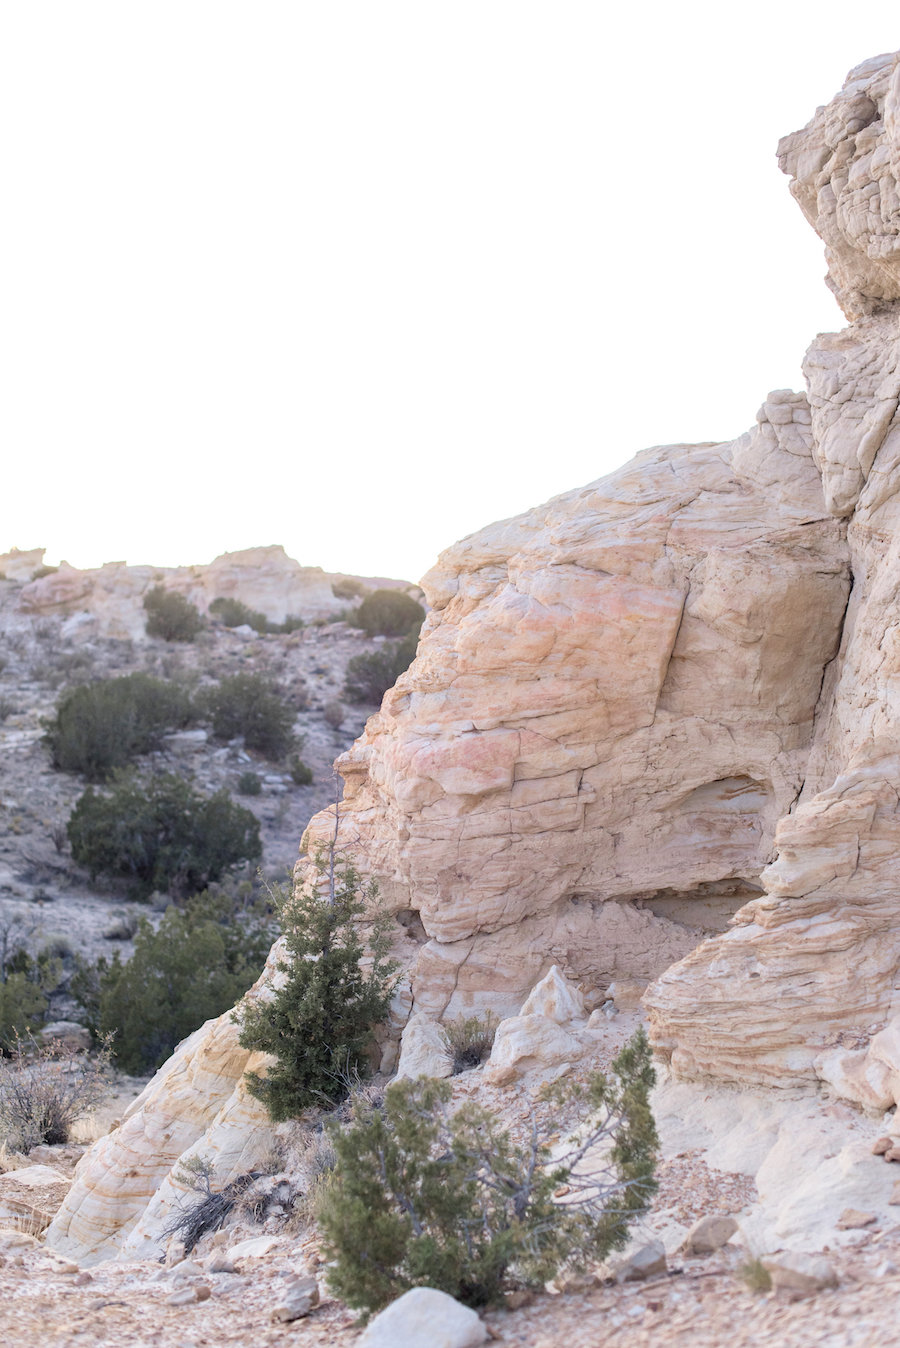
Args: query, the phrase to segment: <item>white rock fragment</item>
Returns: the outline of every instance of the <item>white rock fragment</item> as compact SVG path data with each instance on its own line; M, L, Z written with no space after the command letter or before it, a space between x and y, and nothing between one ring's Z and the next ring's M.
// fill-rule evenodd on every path
M418 1011L411 1016L402 1034L397 1079L423 1077L448 1078L452 1071L452 1062L445 1033L439 1024Z
M414 1288L403 1295L377 1315L370 1323L359 1341L359 1348L476 1348L488 1338L487 1330L477 1314L443 1292L428 1288Z

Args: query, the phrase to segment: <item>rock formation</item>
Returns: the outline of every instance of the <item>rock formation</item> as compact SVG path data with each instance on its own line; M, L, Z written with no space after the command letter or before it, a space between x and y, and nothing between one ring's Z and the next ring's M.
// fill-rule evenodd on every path
M900 55L866 61L806 128L783 140L779 158L802 209L826 242L830 281L851 323L844 332L817 337L805 360L808 393L770 393L752 429L734 442L651 449L608 477L471 536L445 552L423 583L431 610L415 660L339 767L346 784L339 837L361 869L375 875L402 925L410 990L403 1008L435 1020L481 1008L517 1018L528 993L554 964L591 1010L614 980L655 980L644 998L656 1047L677 1074L774 1085L820 1079L859 1102L882 1108L900 1092L897 912L900 907L900 605ZM129 1170L132 1142L115 1134L88 1156L50 1238L63 1248L100 1248L101 1221L87 1216L94 1198ZM227 1131L236 1076L223 1071L216 1097L178 1138L208 1149ZM183 1112L165 1076L147 1090L127 1125L137 1134ZM154 1224L132 1208L104 1216L108 1254ZM195 1062L219 1051L225 1022L217 1022L190 1041ZM313 819L304 843L309 851L333 833L332 811ZM161 1182L173 1164L167 1151L155 1173Z
M81 570L64 563L49 574L32 576L41 570L42 549L27 553L13 552L0 557L0 571L14 579L29 579L20 596L21 610L30 614L68 617L88 634L140 640L145 634L144 596L151 587L161 585L183 595L204 614L216 598L234 598L278 624L290 616L311 620L332 617L342 606L331 588L334 581L362 578L324 572L320 567L303 567L278 545L221 554L210 565L161 568L112 562L98 568ZM369 586L405 587L405 581L370 579Z

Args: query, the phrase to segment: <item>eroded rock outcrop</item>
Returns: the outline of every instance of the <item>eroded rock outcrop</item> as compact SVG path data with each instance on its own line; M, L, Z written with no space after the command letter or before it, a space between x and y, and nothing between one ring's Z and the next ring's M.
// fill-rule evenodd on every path
M817 337L805 360L809 395L776 390L764 403L753 429L732 443L650 449L611 476L473 535L447 551L424 583L431 610L415 661L339 766L346 783L340 838L363 870L374 875L402 925L409 983L396 1030L412 1010L432 1022L483 1006L510 1018L554 964L591 1010L612 981L655 980L645 995L654 1043L678 1074L775 1084L821 1079L851 1098L882 1107L900 1085L897 1014L900 811L900 346L900 69L895 55L858 66L842 92L779 151L798 201L827 244L830 280L852 323L843 333ZM49 1239L74 1231L80 1211L127 1166L127 1138L113 1157L101 1143L87 1159ZM242 1118L232 1092L243 1068L235 1059L187 1146ZM181 1109L162 1076L129 1121L137 1133ZM332 836L332 811L311 821L306 848ZM196 1035L190 1053L214 1052L220 1027ZM172 1169L168 1151L157 1165L157 1185ZM154 1228L147 1214L129 1219L135 1231Z
M27 554L6 554L9 577L31 580L21 592L20 604L24 613L71 618L85 634L141 640L145 634L144 596L156 584L181 594L205 614L215 599L235 599L277 624L292 616L306 621L332 617L342 606L333 593L332 583L343 580L367 581L371 586L404 587L406 582L355 577L323 572L322 568L304 566L287 555L283 547L276 545L223 554L208 565L161 568L112 562L98 568L81 570L63 562L58 569L31 581L36 565L28 572L21 559L42 558L43 550Z

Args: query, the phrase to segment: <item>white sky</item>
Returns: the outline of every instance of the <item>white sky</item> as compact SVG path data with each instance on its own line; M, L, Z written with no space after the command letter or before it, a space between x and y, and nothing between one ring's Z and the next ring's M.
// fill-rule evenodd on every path
M0 548L41 546L81 567L119 559L163 565L208 561L222 551L279 541L305 565L418 578L442 548L467 532L604 474L650 443L733 437L747 427L769 388L801 385L800 357L815 333L844 323L823 282L822 246L804 221L773 158L778 137L803 125L858 61L900 46L896 4L765 0L753 6L650 0L634 5L582 0L110 0L8 0L0 9L0 170L2 185Z

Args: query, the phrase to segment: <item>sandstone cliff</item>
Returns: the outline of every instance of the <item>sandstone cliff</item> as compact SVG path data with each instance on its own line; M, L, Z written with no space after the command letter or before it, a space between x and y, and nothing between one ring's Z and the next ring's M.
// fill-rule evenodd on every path
M829 279L851 322L845 332L817 337L806 358L808 393L770 393L752 429L733 443L651 449L612 476L467 538L445 553L423 582L432 609L415 662L339 766L346 783L341 836L363 869L376 874L404 929L410 993L397 1012L442 1017L476 1006L511 1015L553 964L581 988L587 1010L615 979L655 980L644 998L658 1051L682 1075L776 1084L821 1079L850 1098L881 1109L900 1097L900 1020L893 1021L898 964L900 762L900 505L900 56L866 61L808 127L782 142L780 158L799 203L828 246ZM229 1103L247 1056L232 1052L234 1028L221 1021L198 1033L135 1108L132 1119L88 1157L49 1238L60 1248L99 1255L151 1247L159 1228L152 1195L183 1149L227 1150L232 1118L247 1124L246 1102ZM200 1112L166 1085L193 1073L208 1091L207 1055L229 1064ZM133 1169L134 1137L161 1136L155 1168ZM306 846L331 833L333 816L313 819Z

